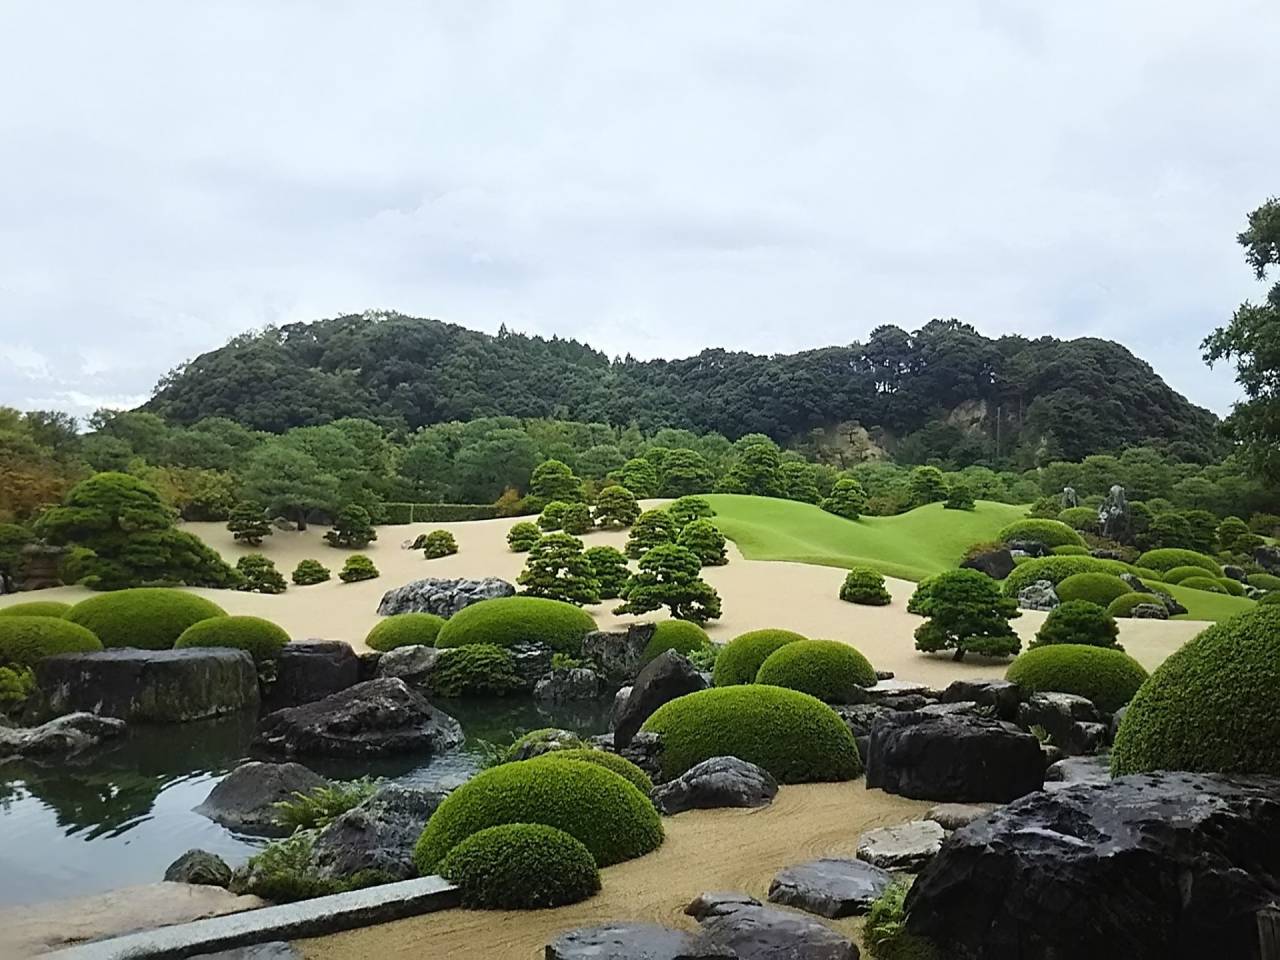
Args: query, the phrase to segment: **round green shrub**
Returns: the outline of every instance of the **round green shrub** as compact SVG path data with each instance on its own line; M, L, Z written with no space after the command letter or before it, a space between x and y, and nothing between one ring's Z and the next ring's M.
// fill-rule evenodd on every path
M283 592L288 588L283 577L276 568L274 562L262 554L247 554L238 559L236 569L241 576L237 589L248 592L256 592L271 595L276 595Z
M1061 522L1066 524L1074 530L1096 532L1098 528L1098 510L1085 506L1065 508L1058 514L1057 519Z
M331 571L316 559L309 559L300 560L292 573L291 578L295 585L312 585L328 581L331 577Z
M1054 644L1034 648L1017 657L1006 672L1006 679L1018 683L1027 693L1044 692L1070 693L1087 698L1103 711L1114 712L1129 702L1147 677L1147 672L1138 662L1119 650L1076 644Z
M1164 606L1161 596L1157 594L1138 592L1131 592L1123 595L1110 602L1107 607L1107 613L1116 618L1126 618L1130 617L1134 608L1141 604L1153 604L1159 606Z
M864 605L882 606L891 603L891 597L885 586L884 578L876 571L867 567L855 567L849 571L840 589L839 598L844 601Z
M1161 571L1167 571L1180 566L1196 566L1204 569L1214 576L1221 576L1221 569L1217 562L1207 555L1191 550L1176 548L1159 548L1146 551L1138 557L1135 565Z
M29 667L44 657L64 653L100 651L104 648L98 637L84 627L58 618L45 616L7 616L0 619L0 667L12 664Z
M689 621L674 619L668 619L655 624L654 634L642 653L642 663L648 663L667 650L672 650L685 655L710 646L712 642L703 627Z
M426 534L422 547L425 559L434 559L455 554L459 551L456 540L451 532L446 530L436 530Z
M339 579L346 583L359 582L376 578L381 574L368 556L361 554L353 554L348 557L339 573Z
M1276 708L1276 691L1280 689L1280 609L1258 608L1207 628L1167 658L1136 694L1120 725L1111 756L1113 776L1159 770L1280 775L1280 712Z
M1078 573L1095 572L1117 573L1127 569L1126 565L1089 556L1049 556L1028 559L1018 564L1003 582L1003 591L1006 596L1015 597L1021 589L1039 580L1047 580L1056 585L1070 576Z
M875 685L877 681L875 670L867 659L852 646L833 640L803 640L785 645L774 652L763 662L756 676L756 683L782 687L803 692L829 703L847 703L855 700L859 689Z
M1099 572L1085 572L1071 575L1056 584L1056 591L1061 601L1080 600L1087 601L1103 608L1113 600L1131 591L1130 586L1114 574Z
M483 909L542 909L577 903L594 895L600 888L599 870L591 853L580 841L564 831L543 824L509 823L483 829L460 841L440 864L440 875L460 887L462 906Z
M226 616L211 618L195 623L181 634L174 644L175 649L203 647L227 647L244 650L250 653L256 663L276 659L290 639L288 634L279 626L262 618L250 616Z
M1135 565L1131 565L1130 572L1144 582L1147 581L1166 582L1164 575L1160 571Z
M528 552L541 537L542 532L537 524L529 521L522 521L513 525L507 533L507 543L512 552Z
M718 756L734 756L765 768L781 783L836 781L857 778L864 769L850 730L832 709L816 698L797 691L760 684L745 684L699 691L665 703L645 721L642 730L662 735L662 772L665 779L675 778L699 762Z
M1077 531L1067 524L1057 520L1047 519L1028 518L1013 522L1000 530L997 536L999 540L1005 543L1018 540L1038 542L1048 547L1052 547L1071 544L1084 545L1084 541Z
M1191 577L1206 577L1206 571L1203 567L1187 565L1175 567L1163 572L1160 576L1161 581L1171 584L1180 584L1182 581Z
M1077 644L1104 647L1117 647L1118 628L1114 616L1100 605L1086 600L1066 600L1051 610L1030 644L1031 648L1053 644Z
M713 678L714 685L718 687L753 683L761 665L774 651L787 644L808 639L802 635L791 631L779 629L763 629L748 632L736 637L722 648L716 662Z
M7 616L37 616L61 618L72 608L71 604L57 601L31 601L0 608L0 617Z
M227 614L221 607L202 597L176 589L142 587L127 589L96 596L77 603L65 616L67 620L85 627L99 638L106 649L128 647L156 650L170 649L185 630L197 622L215 617L223 617Z
M1271 574L1265 573L1255 573L1247 576L1247 583L1259 589L1269 591L1280 590L1280 578Z
M1179 586L1209 592L1226 595L1229 592L1222 585L1217 578L1205 576L1199 576L1195 577L1188 577L1181 581Z
M1233 596L1244 596L1245 592L1243 584L1233 578L1225 577L1215 578L1220 585L1225 589L1227 593Z
M604 750L586 747L555 750L540 754L532 759L553 758L559 760L566 760L592 763L607 768L630 782L647 796L654 786L651 779L640 767L617 754Z
M508 649L489 644L473 644L441 651L431 677L432 692L447 697L472 696L504 696L523 688L525 683L517 671L514 658Z
M372 650L384 652L400 647L413 645L434 646L445 621L442 617L430 613L411 612L388 616L375 625L366 636L365 643Z
M1257 603L1261 605L1271 605L1280 604L1280 592L1268 592L1258 599Z
M579 735L559 728L549 727L532 730L517 738L508 749L506 757L510 760L521 759L521 753L527 753L529 757L535 757L547 752L582 749L593 749Z
M480 773L447 796L429 820L414 850L414 861L423 876L435 873L448 853L464 839L488 827L512 823L540 823L566 831L585 845L599 866L607 866L640 856L657 848L663 840L663 829L654 806L643 793L621 776L597 764L547 758L503 764Z
M555 651L578 655L581 651L582 639L596 628L593 618L579 607L562 601L523 596L513 596L486 600L467 606L447 620L437 639L438 647L451 647L483 643L506 647L525 642L544 642Z

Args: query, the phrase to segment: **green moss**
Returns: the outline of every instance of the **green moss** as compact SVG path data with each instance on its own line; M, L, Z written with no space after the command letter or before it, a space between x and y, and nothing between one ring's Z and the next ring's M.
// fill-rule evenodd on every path
M1167 571L1179 566L1196 566L1204 569L1214 576L1221 576L1221 569L1218 563L1207 555L1191 550L1176 548L1159 548L1144 552L1137 558L1136 565L1162 571Z
M643 724L643 730L660 734L663 740L662 769L664 778L675 778L698 763L715 756L733 756L761 766L782 783L850 780L862 774L862 763L848 727L832 709L814 697L795 691L757 683L710 689L683 696L664 704Z
M508 759L515 759L527 746L545 744L547 752L566 750L591 749L588 744L577 735L559 728L550 727L535 729L524 734L513 742L507 753ZM533 753L530 755L540 755L540 753Z
M884 577L869 567L856 567L849 571L840 589L839 598L844 601L864 605L882 606L891 603L891 597L885 586Z
M1006 543L1017 540L1034 541L1049 547L1073 544L1084 546L1084 541L1077 531L1068 525L1057 520L1028 518L1008 524L998 532L998 539Z
M1131 591L1130 587L1115 574L1101 572L1085 572L1072 575L1057 583L1056 592L1062 601L1080 600L1089 602L1105 608L1111 601Z
M1131 616L1134 608L1141 604L1152 604L1163 607L1165 605L1160 595L1140 592L1129 592L1115 599L1107 607L1107 613L1116 618L1127 618Z
M652 637L642 653L642 662L648 663L667 650L673 650L685 655L712 645L710 639L704 628L696 624L686 620L669 619L657 623Z
M482 643L508 647L525 642L545 643L554 650L575 655L581 653L581 643L586 634L596 629L594 619L578 606L560 601L533 597L517 596L485 600L468 606L447 620L436 641L439 647L451 647Z
M532 759L552 758L556 759L592 763L606 768L623 777L635 786L647 796L654 786L648 775L637 765L614 753L604 750L587 747L580 747L557 750L542 754Z
M212 618L195 623L181 634L174 645L175 649L203 647L227 647L248 651L256 662L276 659L290 639L288 634L279 626L267 620L251 616L228 616Z
M104 648L98 637L84 627L55 617L39 616L7 616L0 619L0 666L11 664L28 667L44 657L64 653L97 651Z
M585 845L566 832L543 824L511 823L483 829L462 840L449 853L440 866L441 875L460 888L463 907L486 909L541 909L577 903L594 895L600 888L599 870L591 853Z
M1074 694L1089 699L1101 710L1113 712L1130 701L1148 675L1143 667L1121 651L1093 646L1073 644L1055 644L1036 647L1017 657L1006 672L1006 679L1017 683L1027 692L1058 692Z
M778 649L765 660L757 673L756 682L796 690L830 703L855 702L859 689L873 686L877 681L875 670L867 659L852 646L832 640L804 640L788 644Z
M227 616L223 609L205 598L179 590L160 588L131 588L93 597L76 604L65 616L67 620L85 627L99 638L105 648L131 647L156 650L170 649L185 630L196 623L210 618Z
M0 617L11 616L37 616L63 618L71 608L71 604L55 601L31 601L0 608Z
M722 648L717 659L713 679L716 687L753 683L761 665L775 651L786 644L808 639L800 634L782 629L763 629L748 632L736 637Z
M434 646L445 621L443 617L427 613L412 612L388 616L377 623L366 636L365 643L372 650L384 652L400 647L413 645Z
M1117 647L1118 626L1113 615L1098 604L1083 600L1068 600L1051 610L1030 644L1031 648L1054 644L1079 644L1103 647Z
M475 644L441 651L431 678L432 692L445 697L474 696L503 696L524 688L524 681L516 670L514 658L508 649L489 644Z
M1214 593L1229 595L1228 590L1220 583L1218 578L1203 576L1192 576L1184 579L1178 585L1185 588L1199 590Z
M1086 546L1070 544L1051 547L1051 554L1061 556L1087 556L1091 553Z

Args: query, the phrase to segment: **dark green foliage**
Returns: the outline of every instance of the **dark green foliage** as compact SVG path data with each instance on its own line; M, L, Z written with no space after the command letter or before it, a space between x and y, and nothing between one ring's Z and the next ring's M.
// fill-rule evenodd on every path
M1216 582L1229 594L1233 596L1243 596L1245 592L1243 584L1238 581L1228 577L1216 578Z
M495 506L491 504L466 504L393 502L381 504L381 523L396 525L425 522L432 523L459 522L488 519L498 516Z
M1113 600L1131 591L1130 587L1115 574L1100 572L1082 572L1066 577L1056 585L1056 591L1061 601L1083 600L1095 604L1103 608Z
M687 495L710 491L714 483L715 476L708 461L699 452L685 448L675 448L667 451L660 464L660 480L658 494L663 497L682 497Z
M1265 573L1255 573L1247 576L1247 583L1260 589L1270 591L1280 589L1280 577Z
M488 644L474 644L442 651L431 677L432 692L443 697L476 696L502 696L518 691L524 686L524 682L516 670L513 656L506 648Z
M666 606L672 617L700 623L719 618L721 609L719 594L699 576L701 565L698 557L688 549L671 543L652 548L640 558L638 571L630 577L623 589L621 597L624 602L615 608L615 613L643 614Z
M227 647L246 650L256 662L275 660L289 641L289 636L280 626L261 618L250 616L226 616L207 619L194 624L183 632L174 643L175 649L202 647Z
M598 594L601 599L612 599L620 597L630 575L626 556L614 547L606 546L595 546L585 549L584 554L590 566L592 575L598 585Z
M874 668L862 654L850 645L830 640L805 640L785 645L770 655L760 667L755 682L797 690L831 703L857 702L859 689L875 685L877 678Z
M674 544L680 531L674 519L665 510L649 510L642 513L633 525L629 533L624 552L631 559L638 560L650 549L665 544Z
M671 619L657 622L653 635L643 652L641 659L643 663L647 663L667 650L673 650L686 655L710 646L711 642L705 630L696 624L686 620Z
M1192 528L1182 513L1167 512L1158 515L1153 518L1145 534L1138 538L1139 544L1148 548L1167 549L1179 549L1188 547L1193 539Z
M779 469L779 480L783 494L787 499L816 504L821 498L813 466L801 460L789 459L783 461Z
M170 649L181 634L193 624L210 618L227 616L223 609L207 599L179 590L156 588L134 588L92 597L77 604L65 615L67 620L85 627L100 639L105 648L131 647L157 650Z
M867 498L862 486L856 479L849 477L842 477L833 484L829 496L819 502L820 508L827 512L852 520L857 520L865 507Z
M897 877L871 907L863 931L863 942L873 960L943 960L943 956L929 940L907 933L904 903L911 886L911 880Z
M1146 551L1137 558L1136 565L1166 572L1176 567L1187 566L1201 567L1214 577L1222 575L1221 568L1217 562L1205 554L1192 550L1172 548L1159 548Z
M14 664L0 666L0 716L11 712L18 713L37 690L37 683L34 671L30 668ZM0 663L4 655L0 654Z
M517 757L524 748L530 745L545 745L545 752L555 752L563 750L594 750L577 735L558 728L540 728L528 732L516 739L507 750L502 762L509 762ZM540 756L540 752L533 755Z
M10 590L18 578L22 561L21 548L34 539L33 534L26 528L17 524L0 522L0 583Z
M677 777L696 764L716 756L734 756L765 768L781 783L823 782L852 779L862 774L863 766L849 729L831 708L812 696L792 690L758 683L708 689L669 701L648 718L641 729L662 735L663 749L661 761L664 780Z
M339 573L339 578L345 583L357 582L377 578L380 574L370 558L362 554L353 554L348 557Z
M292 574L291 578L294 584L302 586L315 584L328 581L331 577L331 571L317 560L307 558L299 561Z
M582 500L582 486L581 481L566 464L559 460L549 459L540 464L533 470L529 484L529 490L532 495L547 501L565 501L569 502Z
M1247 553L1260 541L1253 535L1244 521L1238 517L1230 516L1222 520L1218 525L1215 532L1218 549L1229 553Z
M698 558L702 566L716 566L728 563L725 538L709 519L696 519L688 523L679 534L676 543L694 553Z
M1090 556L1090 549L1080 545L1068 545L1062 545L1051 548L1051 554L1058 556Z
M0 608L0 617L9 616L41 616L62 618L71 608L71 604L58 601L29 601Z
M561 529L568 534L575 535L583 535L592 529L593 525L590 508L583 502L569 502L564 505L559 517Z
M540 758L511 763L485 770L451 793L433 814L415 848L414 860L422 876L434 873L448 854L464 839L488 827L513 823L540 823L563 830L584 844L600 867L635 858L656 849L663 840L662 824L648 798L621 776L597 764Z
M1194 577L1202 578L1208 576L1216 579L1217 574L1209 574L1203 566L1186 566L1174 567L1162 572L1159 577L1164 583L1179 584L1185 580Z
M1179 585L1185 587L1215 593L1224 594L1228 594L1229 592L1218 579L1206 576L1194 576L1188 577L1181 581Z
M564 831L540 824L512 823L483 829L459 842L439 866L440 874L460 888L463 907L484 909L538 909L568 905L587 899L600 890L599 872L591 852L579 841Z
M858 604L879 606L888 605L892 599L885 585L884 577L874 570L866 567L857 567L849 571L840 589L839 596L841 600Z
M1269 592L1265 594L1257 601L1259 605L1273 605L1280 604L1280 592Z
M507 533L507 542L512 552L528 552L543 534L537 524L529 521L522 521L513 525Z
M592 763L610 770L626 779L647 796L654 786L649 776L632 762L612 752L588 747L568 747L538 755L535 759L547 757L561 760Z
M714 686L719 687L753 683L761 665L771 654L784 645L808 639L800 634L782 629L762 629L740 634L722 648L716 662L713 678Z
M1018 683L1025 692L1059 692L1073 694L1087 698L1103 711L1114 712L1129 702L1148 676L1145 669L1122 651L1097 646L1073 644L1051 644L1031 649L1017 657L1006 672L1006 679Z
M1078 533L1065 523L1055 520L1029 518L1011 523L999 531L998 538L1005 543L1017 540L1035 541L1050 547L1069 544L1084 545L1084 540Z
M962 510L971 511L975 509L975 499L972 491L967 484L961 481L954 481L949 484L947 497L944 503L944 509Z
M1057 519L1078 531L1096 532L1098 528L1098 510L1088 507L1081 506L1064 509L1057 515Z
M526 596L517 596L486 600L467 606L447 620L437 639L437 646L450 647L484 643L507 647L526 642L546 644L554 650L575 655L580 654L582 639L597 627L591 616L579 607L559 601Z
M946 478L938 468L930 466L918 466L911 471L909 482L910 501L913 506L919 506L930 503L946 500L949 494Z
M228 531L233 532L233 540L252 546L259 546L265 537L272 535L273 529L261 508L255 504L241 503L232 510L227 526Z
M1030 648L1053 644L1077 644L1122 649L1116 641L1119 629L1109 608L1105 609L1096 603L1081 599L1065 600L1050 612L1029 645ZM1148 597L1147 602L1161 602L1152 595L1135 594Z
M241 481L245 497L252 502L261 504L273 515L284 515L296 521L301 529L305 527L307 513L312 510L330 510L336 508L340 497L339 481L335 475L325 471L310 453L282 441L262 445L251 454L241 473Z
M103 644L91 631L75 623L49 616L0 616L0 667L14 665L29 667L43 657L61 653L90 652L103 649Z
M330 546L349 549L362 549L377 538L377 533L373 526L369 511L358 505L352 504L343 508L335 518L332 529L325 533L324 538Z
M631 490L639 498L657 497L659 489L659 481L656 469L648 460L641 458L633 458L625 462L623 466L609 476L610 481Z
M252 857L233 879L232 891L243 894L252 894L276 903L288 903L355 890L390 882L395 878L381 871L364 869L343 880L337 880L320 874L312 860L315 836L314 831L302 830L286 839L272 842Z
M720 492L749 494L770 497L781 497L785 495L781 470L782 463L780 450L772 440L763 435L754 434L741 438L735 445L737 458L726 474L717 485L716 489Z
M1123 595L1111 601L1106 608L1106 613L1114 618L1129 618L1132 614L1133 609L1140 604L1152 604L1163 607L1164 603L1161 595L1139 592L1131 592ZM1083 642L1078 640L1070 642Z
M701 519L709 519L715 516L715 511L705 497L688 495L680 497L668 505L665 510L678 529L682 529L693 521Z
M370 630L365 639L365 644L372 650L384 652L400 647L413 645L434 646L438 635L445 622L444 618L434 614L419 612L410 612L384 617Z
M321 829L327 826L335 819L371 797L377 790L382 781L368 777L364 777L353 781L339 781L315 788L306 794L295 792L292 799L277 802L272 805L276 809L275 820L278 825L291 831Z
M591 562L585 555L582 541L566 533L550 533L540 539L531 549L524 569L517 578L517 582L528 596L557 600L580 605L598 603L600 599L599 588Z
M455 554L459 551L456 540L451 532L446 530L435 530L426 534L421 545L425 559L435 559Z
M238 559L236 567L242 578L241 582L237 585L237 589L248 592L255 592L274 595L284 592L287 587L286 581L276 568L274 562L262 554L247 554Z
M1137 693L1122 720L1111 757L1114 776L1164 769L1235 774L1280 775L1280 711L1276 710L1275 691L1280 689L1280 610L1264 606L1212 626L1169 656Z
M929 619L915 629L916 648L924 652L954 650L954 659L960 661L970 652L988 656L1016 655L1022 643L1008 622L1020 615L1015 600L1001 595L999 583L977 570L961 569L942 573L930 579L927 594L922 600L921 613Z
M636 521L641 511L635 495L629 490L619 485L611 485L601 490L596 499L594 510L594 522L604 528L621 528L628 527Z
M540 530L547 532L556 531L562 529L564 522L564 515L569 505L566 501L555 500L546 503L538 517L536 522Z
M1038 580L1048 580L1056 585L1071 575L1084 572L1099 572L1114 573L1125 572L1130 569L1127 564L1086 556L1051 556L1029 559L1019 564L1003 582L1003 589L1006 596L1016 598L1018 591Z

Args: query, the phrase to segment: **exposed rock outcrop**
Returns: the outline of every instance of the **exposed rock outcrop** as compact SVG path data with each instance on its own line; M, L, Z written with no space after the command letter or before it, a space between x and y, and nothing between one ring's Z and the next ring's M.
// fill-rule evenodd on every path
M488 599L513 596L516 591L513 584L495 577L488 577L481 579L464 579L428 578L411 582L384 594L377 611L381 617L410 612L430 613L447 618L469 605Z

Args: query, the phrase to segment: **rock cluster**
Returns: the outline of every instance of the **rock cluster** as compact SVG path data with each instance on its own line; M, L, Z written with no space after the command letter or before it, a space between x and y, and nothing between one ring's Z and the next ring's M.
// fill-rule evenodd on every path
M490 599L513 596L516 591L513 584L495 577L487 577L482 579L463 579L429 578L415 581L386 592L380 602L377 613L382 616L411 612L431 613L447 618L471 604Z
M91 713L79 712L56 718L39 726L29 728L0 726L0 759L15 756L29 758L70 758L97 746L103 742L123 735L126 730L125 721L109 717L101 717Z

